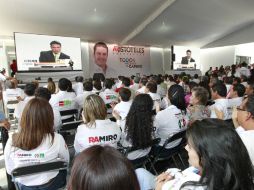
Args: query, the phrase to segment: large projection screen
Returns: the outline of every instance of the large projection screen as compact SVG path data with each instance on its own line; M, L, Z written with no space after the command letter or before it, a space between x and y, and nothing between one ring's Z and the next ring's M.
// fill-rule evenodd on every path
M80 38L67 37L32 34L18 33L14 33L16 48L16 52L18 71L26 71L55 70L53 71L62 70L82 70L81 57L81 49ZM53 45L59 49L54 51L50 43L54 41L59 42L61 46Z

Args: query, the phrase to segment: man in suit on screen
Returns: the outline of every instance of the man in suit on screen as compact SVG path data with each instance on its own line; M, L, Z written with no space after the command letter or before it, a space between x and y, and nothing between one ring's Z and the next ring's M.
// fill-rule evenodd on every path
M186 55L187 56L183 57L182 58L181 64L186 64L186 65L190 63L190 62L194 62L196 61L192 58L191 57L191 51L189 50L186 51Z
M52 41L50 44L51 50L49 51L44 51L40 52L39 62L58 62L58 60L65 59L70 59L70 56L67 55L61 52L61 43L57 41Z

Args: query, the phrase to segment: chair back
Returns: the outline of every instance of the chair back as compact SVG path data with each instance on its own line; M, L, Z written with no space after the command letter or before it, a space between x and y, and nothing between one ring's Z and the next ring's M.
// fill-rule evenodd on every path
M63 123L59 130L60 133L63 132L74 130L76 130L79 125L84 121L80 120L79 121L75 121L71 122Z
M67 169L68 165L68 163L63 161L53 161L55 162L50 162L38 164L26 166L19 167L14 169L11 174L13 178L17 178L30 175L46 172L52 171L56 171L63 170Z
M58 131L63 137L68 147L70 148L74 146L74 142L76 131L78 127L82 122L83 124L83 121L81 120L77 121L75 121L63 123L60 127Z
M172 135L167 139L163 145L163 148L165 148L167 144L168 144L174 141L182 139L185 139L186 133L186 129L183 130Z
M60 114L62 118L62 123L71 122L69 121L74 121L78 120L78 116L79 114L78 109L69 109L67 110L62 110L61 109Z
M127 154L129 153L143 148L137 147L127 147L125 151L124 152L125 155L129 155ZM151 146L151 147L155 146L159 144L161 140L161 138L157 138L153 139Z

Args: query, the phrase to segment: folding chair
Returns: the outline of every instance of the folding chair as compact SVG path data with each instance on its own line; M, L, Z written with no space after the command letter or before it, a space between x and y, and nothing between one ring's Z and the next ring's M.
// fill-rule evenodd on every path
M13 170L11 174L13 180L15 184L16 189L19 190L19 187L16 181L17 178L27 176L41 173L46 172L54 171L67 170L68 166L68 163L63 161L53 161L55 162L50 162L33 165L20 167Z
M18 121L17 118L14 117L14 113L16 105L18 104L18 100L9 100L8 102L7 100L6 107L6 114L8 118L9 118L12 124L14 124L14 127L18 127L17 126Z
M138 158L134 160L130 160L132 163L135 169L141 167L146 168L147 163L152 164L151 160L150 159L149 152L147 155L140 158ZM121 149L120 151L127 157L128 154L134 151L139 150L142 148L128 147L122 147L119 149ZM159 138L155 138L157 139L153 139L153 141L151 147L154 146L158 145L159 144L161 139Z
M155 166L156 163L162 161L172 159L175 165L179 168L180 168L177 162L176 158L180 158L179 159L183 167L185 168L186 166L182 158L180 153L184 148L186 144L186 139L185 137L186 133L186 129L172 135L164 142L163 146L158 146L156 150L151 152L150 159L152 160L151 169L153 169L156 174L158 174L154 166ZM170 149L166 149L165 147L170 143L177 140L181 140L180 144ZM170 152L167 152L168 151Z
M70 116L70 117L66 119L62 119L62 123L64 123L74 121L79 120L78 115L79 111L78 113L78 109L71 109L67 110L64 110L60 111L60 113L61 117L66 116Z
M77 121L75 121L64 123L61 125L58 132L64 137L66 143L69 148L73 147L74 143L74 140L77 128L83 121L81 120Z

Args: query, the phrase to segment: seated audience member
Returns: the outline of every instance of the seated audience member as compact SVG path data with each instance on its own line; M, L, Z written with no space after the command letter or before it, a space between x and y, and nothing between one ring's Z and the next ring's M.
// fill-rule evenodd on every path
M55 83L52 81L53 82L48 82L47 88L50 92L51 94L55 94L57 90L56 87Z
M118 76L118 78L115 85L116 85L116 89L123 87L122 86L122 79L125 77L121 76Z
M176 84L174 80L174 77L171 75L169 75L167 81L166 79L167 89L169 89L171 85Z
M130 78L126 77L123 77L122 80L122 86L121 87L117 89L116 88L116 92L118 92L122 89L121 88L125 88L130 90L131 92L131 97L130 98L132 101L135 96L135 91L134 90L130 88L131 82Z
M182 172L178 172L174 177L170 175L170 173L165 172L155 178L156 182L155 189L158 190L166 189L177 190L203 190L210 189L217 190L221 189L228 190L254 190L253 176L254 177L251 161L244 145L236 131L230 127L227 126L227 123L217 119L205 119L201 121L195 121L187 130L186 138L188 142L185 148L187 150L189 159L188 160L192 168L189 168ZM144 175L143 177L144 181L146 178ZM196 175L197 171L200 176ZM148 180L151 180L150 175ZM189 171L185 173L188 169Z
M71 92L75 94L76 96L74 89L72 87L72 83L68 78L66 82L68 87L67 88L67 92Z
M11 125L7 118L6 117L4 113L3 107L1 105L0 107L0 131L2 147L2 150L4 150L9 136L8 130L10 129ZM11 176L7 174L7 179L8 189L13 190L15 190L15 186L11 179ZM0 104L2 104L2 86L0 83ZM0 189L2 188L1 183L0 188ZM1 175L3 176L6 174Z
M178 84L183 87L184 91L184 93L185 95L189 93L190 92L189 85L189 80L188 76L183 76L181 79L180 83Z
M31 83L35 85L36 89L39 87L39 81L37 80L33 80Z
M245 93L245 89L244 85L240 84L237 84L233 85L230 91L230 95L228 101L228 111L230 116L229 116L231 119L232 115L233 107L240 106L243 100L243 97Z
M205 88L201 87L194 87L192 90L192 94L190 100L190 105L188 108L188 114L190 119L190 123L192 123L196 120L201 120L206 118L210 118L210 113L211 115L210 109L207 107L206 106L208 100L209 94L207 90Z
M54 130L57 132L62 123L60 112L58 108L59 107L52 107L54 118L53 116L54 120ZM49 101L51 97L51 92L46 88L40 87L36 89L35 93L35 97L43 98L48 101Z
M6 81L6 87L7 87L5 91L3 91L3 100L6 107L11 106L9 105L7 106L7 102L10 101L17 101L17 97L21 97L22 100L24 97L24 93L22 89L18 88L17 87L17 80L15 79L10 80ZM12 108L12 107L13 106L9 107Z
M24 89L25 97L22 101L22 98L20 97L18 97L18 100L21 100L17 105L15 109L14 116L19 120L20 120L23 110L27 103L33 98L34 98L34 94L36 89L36 86L34 84L30 83L28 85L27 83Z
M131 98L130 100L131 95L131 91L129 89L125 88L121 88L119 92L119 96L120 102L114 106L115 105L111 105L113 106L113 116L115 112L117 114L121 117L121 120L125 119L130 109L132 102Z
M166 140L171 135L180 131L186 129L189 120L186 111L186 107L184 99L184 92L183 88L179 85L175 84L170 87L168 91L168 98L170 102L171 105L166 108L166 109L161 111L156 114L154 124L156 128L156 136L160 138L161 138L160 144L158 145L162 146ZM166 151L176 146L180 143L180 140L171 143L166 146Z
M117 143L120 139L121 132L120 129L115 122L113 122L106 118L107 114L105 104L100 96L94 94L89 96L85 99L84 104L83 111L82 115L84 123L79 126L78 127L74 142L74 146L76 153L80 153L87 148L94 145L107 145L112 146L116 148L117 147Z
M209 88L213 88L211 87L213 86L219 82L220 82L218 78L219 77L213 76L210 77L209 85L208 83Z
M250 76L250 69L249 71L248 66L246 62L242 62L244 63L241 63L241 67L238 69L237 68L236 77L240 77L239 78L243 75L244 75L249 78Z
M68 185L68 190L98 190L102 189L113 190L141 190L139 186L138 180L132 165L122 154L113 148L108 146L103 147L97 145L89 148L84 151L77 156L72 167L71 174Z
M188 106L190 102L190 98L192 94L192 90L193 88L198 86L198 84L194 82L190 81L192 82L189 82L189 86L188 84L189 88L189 91L190 89L189 94L188 92L185 96L185 100L186 106Z
M102 88L101 81L99 80L94 80L93 83L93 93L96 93L98 96L99 94L102 90Z
M142 77L144 78L141 78L140 83L140 87L136 92L136 94L140 94L145 93L146 85L148 81L146 77Z
M80 110L83 106L84 101L88 95L95 94L93 91L93 85L92 81L87 80L87 82L86 80L83 84L83 88L84 88L83 94L79 94L75 99L75 101L78 105L78 106Z
M51 93L51 94L55 94L56 92L56 87L55 83L51 77L49 77L47 83L48 84L43 87L47 88Z
M56 107L60 111L68 110L73 109L77 109L77 106L75 100L76 96L74 92L72 92L72 88L69 80L65 78L61 78L58 83L59 92L55 94L52 95L50 101L49 101L54 110ZM62 119L68 119L73 116L63 116Z
M106 79L104 85L105 89L102 93L101 91L99 95L101 97L106 105L107 109L107 113L112 113L112 109L110 105L110 104L116 102L117 104L118 100L118 94L113 90L112 89L113 83L111 79Z
M233 83L231 84L240 84L241 82L241 81L240 77L237 77L233 78Z
M245 86L246 88L247 85L248 77L244 75L243 75L239 78L241 78L241 84Z
M59 158L69 163L69 153L67 147L63 138L60 134L54 133L53 124L53 111L49 103L45 100L41 98L34 98L28 102L23 111L20 124L21 128L20 132L13 134L12 138L9 138L4 152L6 170L9 175L15 168L31 164L42 163L50 162ZM57 171L53 171L21 177L16 179L21 190L45 189L46 190L57 189L65 186L66 182L66 178L67 172L63 170L59 172ZM34 155L41 155L37 156Z
M128 159L133 160L140 158L147 155L150 151L154 134L153 127L153 113L152 109L153 105L153 102L150 96L146 94L138 94L134 99L129 112L126 118L127 119L122 122L121 123L122 135L121 139L121 143L123 147L131 147L139 149L128 154Z
M234 110L232 118L235 126L236 130L240 136L246 147L249 153L249 155L252 161L253 166L254 164L254 148L253 144L254 134L254 116L253 118L254 112L254 95L250 95L245 99L244 99L241 105Z
M226 84L227 92L227 96L228 96L232 87L233 82L233 78L231 77L225 77L224 80L225 86Z
M254 81L250 80L248 80L247 83L245 94L247 95L251 95L254 94Z
M153 76L155 77L152 77L152 81L154 81L157 85L157 89L156 93L161 96L159 97L162 98L166 96L167 91L167 87L163 80L162 81L161 77L157 76Z
M76 82L73 86L73 90L74 90L76 95L79 96L77 95L83 94L83 80L84 80L82 76L79 76L75 77L75 79Z
M228 100L227 98L226 100L227 91L226 87L222 82L218 82L218 83L214 85L211 89L211 91L212 99L213 99L215 103L214 104L210 106L211 114L210 118L218 118L224 120L231 119L227 109L229 107Z
M200 82L200 80L198 74L194 74L193 80L191 80L197 84L201 83Z
M153 81L151 81L147 83L146 86L145 93L149 94L151 97L154 103L153 110L156 110L156 114L159 111L158 106L159 105L161 104L161 98L159 94L157 94L157 84Z
M136 77L138 76L134 77L134 84L129 87L135 91L135 92L139 89L140 77Z

